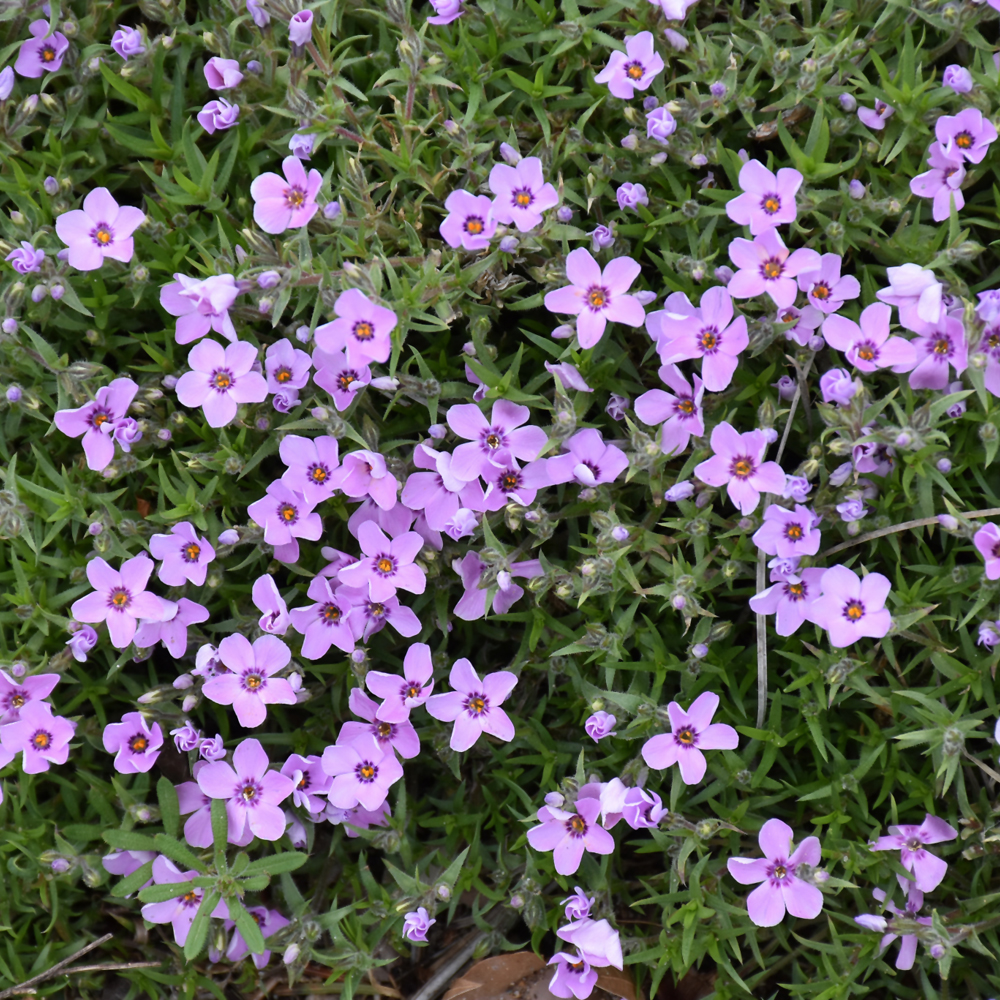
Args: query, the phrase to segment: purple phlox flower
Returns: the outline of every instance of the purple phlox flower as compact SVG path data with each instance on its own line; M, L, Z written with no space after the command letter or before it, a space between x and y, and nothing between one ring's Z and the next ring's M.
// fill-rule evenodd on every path
M368 521L372 521L388 535L393 538L408 531L418 514L400 502L388 510L382 508L370 498L365 498L354 511L348 520L348 530L357 539L361 525ZM338 571L358 561L358 556L351 555L338 567Z
M264 528L264 541L275 546L274 555L277 560L288 563L296 563L299 556L299 538L315 541L322 536L322 518L313 511L315 504L308 501L292 489L282 480L274 480L267 486L266 496L248 506L248 513L253 520Z
M1000 289L993 289L977 293L978 301L975 310L978 319L989 329L1000 325Z
M610 833L598 824L597 820L601 807L600 800L592 798L578 798L574 813L556 807L545 806L537 812L540 825L527 830L528 843L537 851L552 851L556 871L562 875L572 875L578 870L585 850L595 854L612 854L615 848L614 839Z
M790 305L779 309L775 319L778 323L795 323L785 331L785 339L792 341L804 347L810 344L815 336L815 332L824 321L824 314L811 305L806 305L801 309Z
M548 965L556 964L556 970L548 985L548 992L553 996L563 998L576 998L580 1000L590 997L598 979L598 973L581 957L563 952L556 952L549 961Z
M726 211L730 219L740 225L749 225L752 236L757 236L779 225L792 222L796 219L797 211L795 196L803 181L803 174L792 168L780 168L776 175L757 160L750 160L740 169L739 182L742 193L726 203Z
M791 499L796 503L804 503L812 487L808 480L803 477L795 476L788 476L786 482L786 486L781 495L785 499Z
M842 256L834 253L828 253L820 256L816 267L800 270L798 276L798 287L806 293L810 304L824 314L836 313L846 300L857 298L860 294L860 284L854 276L850 275L841 276Z
M517 683L516 675L508 671L491 672L481 679L467 658L455 660L449 675L450 692L432 695L425 704L427 711L433 718L454 724L450 740L451 749L458 752L469 750L484 732L508 743L514 738L515 728L507 714L500 706L509 695Z
M196 654L196 666L192 669L191 674L208 679L219 674L227 672L228 668L224 665L219 657L217 648L209 643L200 647Z
M977 645L983 645L989 650L1000 643L1000 622L988 621L980 623L978 632ZM998 727L1000 727L1000 722L997 723Z
M797 388L797 382L789 376L784 375L779 378L778 382L771 384L771 387L778 389L779 398L785 401L789 401L794 398Z
M889 933L884 933L879 946L882 951L899 936L900 945L895 964L896 968L903 971L909 970L914 964L917 949L918 939L917 934L900 934L889 928ZM893 916L915 921L925 926L932 925L932 917L918 917L917 913L922 905L923 895L919 890L914 890L919 900L909 899L905 910L901 910L891 901L887 901L885 890L875 889L872 894ZM884 932L891 926L883 917L867 914L853 918L859 925L869 930Z
M283 339L269 346L265 355L265 368L269 393L275 393L283 390L304 388L308 382L312 362L309 354L293 347L290 341Z
M259 741L251 738L242 741L233 753L233 765L220 761L205 764L198 772L197 783L202 792L211 799L225 799L229 824L229 842L241 846L248 844L254 836L273 841L281 838L285 828L284 816L280 803L292 793L294 785L289 777L269 768L269 759ZM232 638L244 638L230 635L223 643ZM263 639L277 641L266 635Z
M193 278L175 272L174 281L161 287L160 294L160 305L171 315L177 317L175 335L176 343L187 344L204 336L211 331L219 332L231 342L237 339L236 331L228 312L241 292L232 274L212 275L203 279Z
M588 717L584 724L584 729L587 735L597 742L606 737L616 735L614 728L617 720L615 716L604 711L598 711Z
M761 493L781 494L786 482L785 474L778 463L764 460L768 442L763 431L757 430L740 434L727 422L722 422L713 429L711 437L713 457L699 464L694 471L695 476L709 485L716 487L727 486L730 501L736 505L744 515L752 513L759 503Z
M199 755L206 761L212 762L224 759L226 755L223 738L221 734L217 734L213 737L204 739L199 747Z
M159 855L153 851L116 851L101 858L102 865L109 873L124 877L129 875L140 868L145 864L156 859ZM142 888L152 884L151 878Z
M852 522L857 521L864 517L868 512L862 500L855 498L836 505L836 509L844 522Z
M898 373L910 371L917 363L917 355L913 344L900 337L889 337L891 307L884 303L873 303L862 311L859 324L843 316L835 315L827 317L823 324L823 335L829 345L844 353L848 361L861 371L870 372L887 367Z
M71 613L76 620L92 624L107 620L112 645L121 650L131 642L136 632L138 618L162 622L171 610L168 603L145 589L154 566L153 560L143 553L122 563L120 571L114 571L102 557L96 557L88 562L86 570L88 579L95 591L73 602Z
M279 454L287 469L281 480L288 488L301 495L310 505L316 505L333 495L334 489L332 482L333 473L339 466L339 451L337 439L327 436L311 438L290 434L282 438L279 448Z
M464 621L473 621L483 617L486 612L487 588L479 585L487 566L473 550L463 557L452 562L452 569L461 576L465 591L455 607L455 615ZM524 593L523 588L513 582L513 577L530 578L543 575L540 560L526 560L510 564L506 572L502 571L497 574L497 590L491 606L495 614L505 614Z
M933 330L945 316L945 306L943 300L943 287L932 270L921 268L919 264L907 263L899 266L887 268L887 276L890 283L889 288L877 291L876 297L881 301L898 307L900 325L916 333L922 334Z
M964 94L970 92L974 85L972 76L968 69L955 63L947 66L942 75L942 85L951 88L955 93Z
M308 843L308 837L305 825L294 812L285 808L284 812L286 824L286 834L291 842L293 847L298 850L304 849Z
M542 213L558 204L558 195L552 184L545 182L541 161L538 157L525 157L514 166L506 164L494 164L489 177L489 187L494 196L492 211L494 219L504 225L515 225L519 232L527 232L542 223Z
M721 391L729 385L738 363L739 354L748 346L748 335L745 316L733 318L734 310L728 288L718 286L709 289L703 294L698 308L693 307L682 293L671 295L666 302L667 309L651 313L647 318L647 329L656 341L662 365L667 366L682 360L702 358L701 376L705 388L712 392ZM673 383L662 379L674 388Z
M290 152L300 160L308 160L314 151L318 137L316 133L304 133L296 130L289 138L288 144ZM335 202L329 204L335 205L339 213L339 205ZM324 214L328 219L327 211L328 205L324 209Z
M6 66L0 73L0 101L6 101L12 93L15 81L15 75L12 67Z
M390 747L383 747L374 736L366 734L349 743L339 743L325 748L322 758L323 770L333 778L328 794L330 804L341 809L350 809L358 805L370 811L377 810L385 801L390 786L403 776L403 768Z
M379 721L400 722L408 720L411 710L424 704L434 689L433 666L430 647L425 643L413 643L408 648L404 658L403 676L370 670L365 677L365 684L372 693L383 700L376 712L376 717Z
M180 752L190 752L198 749L201 744L203 737L201 731L195 728L190 721L185 721L182 726L169 731L174 740L175 748Z
M941 883L947 871L948 865L944 860L925 850L925 845L946 842L958 838L958 832L943 820L928 813L920 825L889 826L889 835L880 837L869 845L873 851L900 850L900 862L905 869L913 874L916 888L922 892L931 892ZM910 880L898 875L901 888L906 888Z
M40 702L50 694L60 679L58 673L42 674L15 679L6 670L0 670L0 724L9 723L19 718L21 709L33 702Z
M418 444L413 451L413 464L420 469L433 469L433 472L413 472L407 479L400 497L403 503L396 506L423 512L431 529L435 531L446 530L459 511L468 509L480 511L484 509L483 489L478 479L468 482L457 477L452 470L452 456L447 452L439 452L424 444Z
M893 449L885 444L873 441L855 443L852 447L852 453L853 469L860 473L873 473L880 476L886 476L891 472L894 464L893 457L895 453ZM832 485L842 485L850 475L850 469L845 476L843 482L834 482L835 471L830 480ZM873 427L862 428L863 434L868 435L872 433Z
M288 925L290 921L278 911L260 907L249 907L248 912L258 926L265 940L273 935ZM232 937L225 953L226 960L235 963L241 961L251 952L239 930L234 927ZM261 953L252 955L253 964L259 971L267 965L271 955L271 949L266 949Z
M164 616L161 620L141 618L133 640L139 648L150 648L160 641L174 658L181 658L186 654L188 639L188 626L208 621L209 615L207 608L187 598L181 598L176 602L160 599L164 607Z
M914 338L911 343L916 352L917 364L909 374L909 385L915 389L945 390L950 381L949 365L959 374L966 369L968 362L968 347L962 320L949 314L933 329Z
M427 22L432 24L443 25L448 24L457 19L463 12L462 4L464 0L429 0L435 11L435 15L427 17Z
M951 156L946 155L940 143L936 142L930 145L927 158L931 169L912 178L910 182L910 191L919 197L933 198L932 215L933 221L940 222L946 220L950 217L952 201L957 212L964 208L965 200L961 188L966 176L963 160L958 150L953 147Z
M250 343L237 341L225 348L213 341L199 342L188 354L188 364L192 370L183 374L178 381L176 388L178 400L186 407L202 407L209 427L227 426L236 416L239 404L261 402L267 397L267 383L261 374L253 369L257 359L257 351Z
M138 442L143 436L136 420L130 417L124 417L116 423L112 433L113 440L119 444L123 452L130 453L132 445Z
M825 570L819 584L821 594L815 598L806 611L806 618L828 631L831 645L838 648L848 646L862 637L883 638L891 627L891 616L884 603L891 588L891 582L881 573L870 573L863 579L846 567L840 565Z
M695 489L694 485L688 480L684 480L677 483L666 491L663 498L669 502L676 502L688 499L694 495Z
M587 428L572 435L564 444L568 452L546 460L546 473L552 485L574 481L582 486L591 487L615 481L628 466L628 458L622 450L614 445L605 443L599 431L593 428Z
M12 263L12 266L17 273L22 275L39 271L41 264L45 257L44 251L35 249L29 241L21 241L21 247L11 251L4 259Z
M408 638L418 634L421 629L421 623L410 607L400 605L398 597L392 597L377 603L364 590L342 587L337 590L338 598L349 602L357 609L356 616L359 620L361 632L360 637L361 641L367 642L371 636L389 624L401 635Z
M22 43L14 67L16 73L23 77L34 78L40 77L46 72L54 72L60 70L65 53L69 47L69 41L60 31L53 32L47 20L39 19L30 23L28 31L32 37Z
M114 51L122 58L127 61L130 56L138 56L145 52L142 32L138 29L120 25L111 38L111 45Z
M698 0L648 0L660 8L667 19L679 21L684 19L689 8L695 4ZM686 41L684 46L679 46L672 40L671 45L676 49L683 51L686 46ZM667 29L666 34L670 34L671 30Z
M322 184L322 176L318 170L311 169L307 176L305 168L297 157L290 155L282 160L283 177L273 172L266 172L256 177L249 188L255 204L253 213L255 222L268 234L281 234L289 228L299 228L307 225L319 208L316 197Z
M292 800L294 805L305 809L312 814L321 813L326 806L326 795L331 783L330 776L323 770L321 757L314 755L304 757L298 754L291 754L281 769L281 773L293 781Z
M586 382L576 367L568 362L563 362L556 364L545 361L544 368L558 380L557 384L564 390L571 389L586 392L594 391Z
M69 749L68 745L74 734L77 724L63 717L54 715L50 703L34 699L21 707L17 719L0 726L0 766L9 762L18 753L23 752L22 764L24 773L31 774L47 771L51 764L64 764L68 758Z
M565 918L569 921L583 920L589 917L591 909L594 903L594 898L588 897L580 886L575 886L574 894L561 901L564 906Z
M669 811L663 808L661 799L657 794L638 787L631 787L627 791L622 807L622 817L633 830L656 828L662 817Z
M90 625L82 625L65 644L69 647L75 660L86 663L89 653L97 643L98 637L96 630Z
M753 536L754 544L768 554L784 558L814 555L818 552L822 533L817 529L821 519L805 506L797 504L793 511L775 504L771 504L765 512L763 524Z
M114 762L115 769L121 773L143 773L150 770L158 757L164 741L161 728L155 721L151 724L140 712L129 712L123 716L121 722L106 725L103 732L103 745L107 752L116 754Z
M615 240L612 224L606 225L599 225L594 231L590 233L592 244L592 249L595 254L601 249L605 249L612 246Z
M260 28L264 27L270 22L270 16L257 0L246 0L246 9L251 16L255 24Z
M455 541L473 535L479 523L479 514L470 508L460 507L444 526L441 530Z
M273 635L260 636L252 645L246 637L240 634L232 634L219 643L218 655L230 672L212 677L203 686L203 696L218 704L232 705L242 727L254 728L262 724L266 716L268 704L294 705L296 701L295 693L288 680L271 676L287 666L291 658L290 650L286 644Z
M371 382L371 371L367 365L351 365L347 360L346 351L327 352L317 347L313 354L313 363L316 369L313 379L314 383L327 391L332 397L336 409L341 412L351 405L357 392Z
M217 91L235 87L243 80L243 74L239 69L239 60L222 58L214 55L206 63L204 67L204 75L207 83L210 88Z
M588 250L581 247L570 252L566 259L566 275L571 284L547 293L544 298L545 307L552 312L577 315L577 334L581 348L590 348L597 344L603 335L608 322L620 322L633 327L642 326L645 318L643 307L634 296L626 293L641 271L640 265L630 257L619 257L609 262L603 270Z
M857 115L860 121L871 129L878 131L884 129L886 121L894 114L895 109L880 99L876 99L874 109L863 107L857 108Z
M647 90L655 78L664 68L664 61L655 50L653 35L647 30L634 35L626 35L625 40L625 52L613 51L606 66L595 78L595 82L607 84L610 91L614 96L626 100L631 99L637 90Z
M489 422L476 404L457 404L450 407L446 417L448 425L457 435L471 443L458 445L454 450L450 467L451 474L458 479L470 481L481 475L487 481L499 471L509 467L515 458L527 462L534 460L548 439L545 431L534 425L522 426L530 417L530 408L499 398L494 404Z
M315 335L316 345L328 352L346 351L347 360L350 365L365 365L372 361L385 362L389 357L391 349L391 333L398 323L397 314L390 309L372 302L360 289L353 288L344 292L335 300L334 309L337 319L316 328Z
M444 207L449 213L440 226L440 232L443 239L453 248L461 246L470 251L475 251L487 248L496 231L497 223L493 211L493 203L489 196L472 194L464 190L455 190L449 194Z
M955 403L946 410L947 416L953 419L961 417L967 410L967 402L963 399ZM959 380L949 383L946 392L950 394L962 392L964 388L963 383ZM950 460L946 458L939 461L937 466L940 472L950 472ZM948 468L942 468L940 462L948 463ZM1000 336L997 337L998 344L1000 344Z
M108 385L97 390L93 401L78 408L58 411L53 418L57 428L70 437L84 436L82 442L89 470L102 471L111 461L114 455L113 432L118 423L125 418L128 409L139 388L137 384L129 378L117 378Z
M287 631L291 621L286 603L279 593L273 577L270 573L265 573L255 579L252 589L252 599L255 606L261 614L258 624L261 629L267 633L282 637Z
M622 211L628 210L635 210L638 205L648 206L649 200L645 186L639 183L625 182L616 190L616 197L619 207Z
M159 580L170 586L182 586L187 580L198 586L204 585L208 566L215 558L214 549L206 539L199 536L191 523L184 521L174 525L168 534L153 535L149 543L150 551L155 559L161 560L157 573Z
M623 970L623 957L619 934L605 919L597 920L586 917L558 928L556 932L558 938L576 947L582 959L591 966L602 967L611 966Z
M704 776L707 766L703 749L735 749L739 743L735 729L728 725L711 722L719 704L719 696L712 692L702 692L686 712L677 702L671 702L667 707L672 733L657 734L642 746L642 755L648 766L662 770L677 762L684 784L697 784Z
M366 521L359 527L358 540L365 557L352 565L340 570L339 577L343 583L352 588L367 588L371 598L376 601L382 601L394 596L399 588L417 594L423 593L426 585L426 573L413 562L423 546L423 539L415 532L407 532L391 540L374 521Z
M676 131L677 123L670 111L665 107L658 107L647 112L646 116L647 128L647 137L667 146L667 139Z
M845 369L835 368L824 372L820 379L820 389L824 402L831 404L835 403L841 406L850 405L861 385L860 381L853 379L850 373Z
M775 630L779 636L793 635L807 618L808 607L819 593L820 581L825 570L821 568L798 569L795 565L797 558L790 567L773 560L770 578L772 585L750 599L750 607L757 614L776 614Z
M407 719L397 722L379 721L377 714L379 703L370 698L361 688L353 688L349 696L349 707L354 714L365 720L364 722L347 721L342 726L336 740L338 745L347 745L359 740L365 740L369 737L374 737L385 753L394 750L404 758L409 759L418 756L420 749L420 741L415 729Z
M226 130L239 122L239 106L230 102L224 98L218 98L207 102L195 118L207 134L211 135L220 130Z
M823 906L822 892L816 887L795 875L798 865L818 866L821 859L820 841L816 836L807 837L793 850L793 831L785 822L775 818L767 821L759 832L759 846L765 857L760 859L737 857L728 859L727 866L730 873L741 885L762 884L747 897L748 916L756 926L769 927L777 925L784 918L786 910L797 918L812 919L818 916Z
M973 545L983 557L985 562L985 575L988 580L1000 579L1000 528L995 524L991 522L985 524L976 531L973 537Z
M289 40L292 45L301 47L306 45L311 41L312 33L312 27L314 16L312 10L304 10L292 15L289 22Z
M694 385L693 389L676 365L670 364L661 366L658 373L661 380L673 390L674 394L658 389L651 389L635 400L635 411L640 420L651 426L661 424L661 452L666 455L676 455L682 453L687 447L691 437L701 437L704 433L704 423L702 405L704 385L698 375L693 376Z
M407 912L404 916L403 934L408 940L416 942L426 942L426 934L430 927L437 921L430 917L428 911L423 907L419 907L416 911Z
M143 905L141 912L144 919L154 923L171 923L175 941L181 948L185 944L192 924L202 901L204 890L193 887L187 893L165 901ZM158 885L189 882L201 874L194 870L182 872L166 856L160 855L153 862L153 882ZM218 918L228 918L228 908L224 899L219 903L210 916Z
M790 252L775 229L765 229L752 241L741 238L734 239L729 246L729 257L739 269L725 288L731 296L738 299L753 297L767 293L780 309L791 307L797 295L796 278L799 274L819 267L821 258L817 251L804 247Z
M956 115L939 117L935 124L935 134L944 156L950 159L961 157L973 163L980 163L986 155L989 146L997 137L997 130L978 108L967 107Z

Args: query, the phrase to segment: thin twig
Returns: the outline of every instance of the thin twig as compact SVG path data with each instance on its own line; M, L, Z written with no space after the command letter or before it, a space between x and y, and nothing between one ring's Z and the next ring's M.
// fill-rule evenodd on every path
M915 528L939 523L938 516L912 520L869 532L832 547L821 553L817 558L824 558L853 546L894 533ZM969 520L1000 515L1000 508L992 508L969 512L961 512L961 517Z
M108 971L125 971L146 968L155 968L163 965L163 961L147 961L145 962L119 963L109 963L79 966L71 967L61 971L59 975L68 975L85 972Z
M82 956L110 940L114 935L109 933L93 941L75 953L52 967L48 970L18 985L0 992L0 1000L7 1000L5 998L36 992L29 988L54 976L61 974L64 969Z
M1000 784L1000 774L977 758L969 753L969 751L963 747L963 754L975 763L996 782Z

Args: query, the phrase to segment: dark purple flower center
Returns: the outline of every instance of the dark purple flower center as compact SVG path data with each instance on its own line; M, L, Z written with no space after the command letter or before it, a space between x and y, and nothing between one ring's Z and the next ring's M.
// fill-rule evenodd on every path
M112 419L112 415L107 410L99 409L95 409L90 416L90 423L93 428L99 430L103 425Z
M307 468L307 476L310 481L318 485L324 484L329 477L330 471L328 467L321 463L314 463Z
M587 305L592 311L596 312L602 310L609 304L610 296L608 289L601 286L594 285L588 288L585 296Z
M367 320L357 320L352 327L352 333L355 338L364 342L371 340L374 336L375 331L374 324Z
M401 697L404 699L409 698L411 699L416 698L421 694L422 686L418 681L409 681L401 687Z
M329 602L319 606L319 619L326 625L338 625L342 617L342 610L335 603Z
M289 381L292 377L292 372L288 367L282 366L275 370L274 375L275 380L280 384L283 384Z
M806 585L801 581L796 583L786 583L784 587L784 592L787 598L795 603L805 599L807 592Z
M378 620L386 615L386 610L384 604L376 602L372 602L368 601L365 606L365 610L368 617Z
M143 734L136 734L129 739L128 746L131 752L139 754L143 753L148 749L149 743L148 737Z
M784 270L784 265L782 261L777 258L770 258L761 264L761 270L764 277L769 280L774 280L780 277Z
M789 523L785 525L784 534L787 539L791 541L798 541L802 540L804 533L802 525L798 523Z
M698 739L698 734L691 725L686 725L675 734L675 742L685 747L693 747L697 745Z
M730 473L733 477L744 480L747 479L755 473L756 469L753 459L747 455L734 457L730 469Z
M29 699L26 691L22 689L16 689L6 697L4 704L5 710L15 709L16 710L20 709Z
M91 231L90 235L95 244L99 247L105 248L113 244L114 240L114 230L106 222L99 222Z
M906 849L912 852L916 852L923 849L923 842L917 837L910 837L905 843L905 849Z
M381 722L373 726L373 733L380 742L390 742L395 735L397 727L393 723Z
M778 212L781 207L781 201L780 196L776 193L770 193L763 196L761 200L761 207L767 214L772 215Z
M263 675L256 671L251 670L243 674L242 681L242 688L253 693L259 693L260 689L265 685L265 679Z
M856 623L864 617L865 609L863 603L856 599L852 599L846 603L843 609L843 616L852 623Z
M228 392L235 384L235 379L231 371L227 369L219 369L212 372L209 379L210 386L219 392Z
M291 186L285 189L284 198L287 207L293 211L301 209L305 203L306 199L306 192L297 186Z
M246 778L238 788L238 794L247 807L255 807L261 800L262 788L256 780L252 778Z
M575 838L580 838L584 836L588 829L588 825L583 817L577 813L565 822L565 828L570 835Z
M992 547L992 556L995 558L1000 558L1000 540Z
M528 208L534 202L534 195L530 188L518 188L511 192L513 207L522 208Z
M954 141L957 146L962 149L968 149L972 147L973 143L973 136L967 131L962 131L956 135Z
M674 405L675 413L679 415L681 419L687 419L693 417L696 412L696 406L692 397L682 396L677 399Z
M879 357L879 349L872 341L863 341L856 349L857 358L870 362L874 362Z
M294 525L298 519L298 511L296 506L288 502L278 504L277 513L281 521L287 525Z
M479 718L488 714L489 708L489 699L484 693L479 692L475 693L470 693L464 702L463 707L473 718Z
M716 326L708 326L701 329L697 338L697 345L704 354L716 352L721 342L721 338L718 330Z
M356 371L344 369L336 378L336 382L341 391L345 392L349 391L349 386L360 379Z
M299 781L296 786L296 790L302 791L307 790L311 784L311 777L309 771L304 771Z
M488 451L495 451L506 445L507 441L506 436L502 428L496 427L491 427L481 433L481 447Z
M49 732L42 730L37 730L32 736L29 742L34 749L41 751L48 749L52 741L52 737Z
M469 215L463 224L463 228L465 232L473 236L477 236L482 234L485 228L484 220L479 215Z
M932 347L932 353L940 358L949 357L953 351L953 347L950 337L943 336L935 340Z
M950 177L956 173L957 173L959 168L955 167L948 167L943 170L943 179L946 183Z
M364 784L371 784L377 778L378 772L378 767L370 761L362 761L355 767L355 773L358 781Z
M196 563L200 557L201 549L200 545L194 542L188 542L181 547L180 551L181 557L185 562L192 563Z
M397 567L397 562L395 558L388 554L379 554L373 561L375 570L381 577L388 577L395 574Z
M776 859L774 863L768 868L768 879L773 883L779 884L786 883L794 877L795 866L783 859Z
M830 297L831 291L829 285L825 282L818 282L813 285L810 294L815 298L821 300L825 300Z
M522 482L521 474L515 470L507 470L500 475L497 482L500 489L505 493L509 493L519 488Z
M126 588L118 587L111 590L108 599L108 605L111 609L119 612L124 611L130 606L132 599L130 592Z
M42 62L47 64L53 62L56 57L56 50L51 44L46 43L39 49L39 55Z
M643 64L637 60L633 60L625 65L624 69L626 74L631 80L636 81L641 79L645 73L645 69Z
M199 890L193 889L183 895L180 899L181 905L187 908L199 908L201 901L201 894Z

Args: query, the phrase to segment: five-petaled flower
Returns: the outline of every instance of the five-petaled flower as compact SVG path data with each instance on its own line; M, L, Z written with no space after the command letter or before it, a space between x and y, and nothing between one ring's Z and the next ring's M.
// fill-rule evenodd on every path
M737 731L727 724L711 722L720 702L719 695L707 691L699 695L686 711L674 701L668 703L667 710L671 725L671 734L663 733L652 737L642 746L642 756L649 767L663 769L677 763L684 784L697 784L704 776L707 766L703 749L736 749L738 742Z
M56 234L68 247L68 263L79 270L89 271L100 268L107 257L126 263L131 260L134 252L133 232L145 221L145 214L141 209L129 206L120 206L107 188L99 187L90 192L84 199L82 209L66 211L55 219Z
M218 655L229 671L212 677L204 683L203 692L205 697L219 704L232 705L241 726L254 729L265 721L268 704L294 705L296 701L295 693L288 679L272 676L289 664L291 652L286 644L273 635L263 635L252 643L240 633L226 636L219 644Z
M537 817L541 824L526 831L528 842L536 851L553 851L553 860L556 871L562 875L572 875L578 870L585 850L595 854L611 854L615 848L614 837L596 822L602 806L598 798L578 798L573 812L552 806L544 806L538 810Z
M139 387L132 379L124 377L113 380L109 385L97 390L93 401L78 408L57 411L53 419L57 428L69 437L83 436L82 443L88 466L92 471L103 471L114 457L114 432L123 421Z
M404 532L391 540L375 521L366 521L358 528L358 542L365 556L355 563L340 570L339 578L347 587L358 588L367 587L371 600L382 601L394 596L398 588L416 594L423 594L426 584L426 573L414 562L424 543L423 538L415 531Z
M226 426L237 416L238 404L261 402L267 397L267 384L263 376L253 369L258 353L251 343L237 341L224 348L215 341L203 340L190 350L187 362L192 370L183 374L177 382L176 389L178 400L186 407L202 407L208 425L214 428Z
M872 851L899 850L902 867L914 875L913 884L920 892L931 892L941 883L947 871L948 863L926 850L925 845L947 842L958 837L958 832L947 822L928 813L921 825L906 825L890 826L888 835L880 837L870 845ZM898 879L901 888L907 888L911 881L900 875Z
M636 90L647 90L655 78L664 68L664 61L655 50L653 35L647 30L634 35L625 36L625 53L616 50L611 53L607 66L595 77L595 82L607 84L610 91L615 97L627 100L632 98Z
M152 535L149 545L153 557L161 561L157 571L158 579L170 586L181 586L188 581L198 586L205 584L208 565L215 559L215 552L208 540L198 535L191 522L183 521L172 526L169 534Z
M60 69L66 52L69 47L69 42L65 35L57 30L53 32L48 21L43 18L30 22L28 30L32 37L22 43L13 69L22 77L35 78L40 77L47 72L54 72Z
M383 749L376 737L366 734L352 742L327 746L322 757L323 770L333 779L328 792L328 799L333 806L342 809L350 809L358 805L369 811L377 810L385 801L390 787L403 776L403 769L390 746Z
M794 222L797 214L795 195L803 182L803 176L798 170L791 168L780 168L776 175L757 160L750 160L742 166L739 175L739 184L743 193L727 202L726 211L730 219L741 225L748 225L752 235L757 236L770 229L782 224Z
M312 168L307 175L300 159L291 154L282 161L284 177L272 172L266 172L255 178L250 187L250 193L255 202L253 213L255 222L267 233L279 234L290 228L299 228L308 224L319 209L316 198L322 183L322 176L318 170Z
M116 754L114 763L115 769L121 773L140 773L149 771L157 760L164 741L160 725L155 722L150 723L140 712L129 712L123 716L121 722L106 725L102 737L105 751Z
M879 573L870 573L862 579L853 571L841 564L825 570L819 582L820 593L809 606L806 613L809 620L827 630L831 645L840 648L847 646L864 637L883 638L892 624L890 612L884 606L891 587L890 579Z
M430 646L425 643L412 643L405 653L402 676L376 671L369 671L365 677L366 686L375 695L383 700L376 713L376 717L381 721L392 722L401 722L407 719L411 710L424 704L434 689L433 668Z
M460 658L453 664L449 676L449 683L453 690L447 693L433 695L426 701L426 709L432 717L445 722L455 722L449 743L453 750L460 752L471 748L483 732L509 743L515 736L514 725L504 710L499 707L517 684L517 676L508 671L495 671L481 679L467 658Z
M758 505L761 493L780 494L784 489L786 477L779 463L763 460L768 444L767 435L761 429L740 434L727 422L722 422L713 429L711 439L714 456L695 467L694 474L705 483L716 487L727 486L729 497L744 515L752 513Z
M371 301L364 293L357 289L348 289L339 296L334 304L335 320L317 327L315 337L317 346L327 352L345 351L348 365L366 365L371 361L384 362L388 359L391 349L391 334L398 321L397 315L392 310Z
M553 185L545 181L539 157L524 157L514 167L507 164L494 164L489 177L489 186L494 195L493 206L493 216L496 221L505 225L513 224L521 232L527 232L542 223L542 213L558 204L559 198Z

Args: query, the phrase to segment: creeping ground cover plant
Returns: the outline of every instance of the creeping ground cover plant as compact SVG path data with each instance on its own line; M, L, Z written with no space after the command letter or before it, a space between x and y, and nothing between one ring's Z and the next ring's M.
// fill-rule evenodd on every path
M107 0L6 0L0 17L0 994L200 1000L274 996L657 998L992 998L1000 995L1000 178L1000 0L430 0Z

